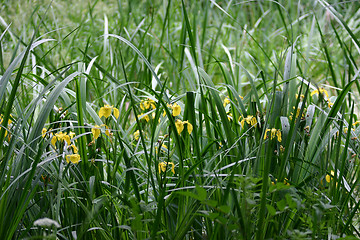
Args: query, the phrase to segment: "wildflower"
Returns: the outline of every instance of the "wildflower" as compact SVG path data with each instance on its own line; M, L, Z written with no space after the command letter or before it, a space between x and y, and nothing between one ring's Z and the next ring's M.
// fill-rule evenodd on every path
M134 132L133 135L134 138L137 142L139 140L140 134L139 130L138 130Z
M257 124L257 120L256 117L251 116L253 115L247 115L249 116L245 118L242 120L246 121L246 123L252 126L255 126Z
M357 121L355 122L351 125L355 126L359 124L360 124L360 121Z
M193 128L192 124L187 121L182 121L178 119L177 119L175 123L176 128L179 135L181 134L181 133L184 129L184 128L185 123L189 134L189 136L192 132Z
M305 97L302 93L300 96L301 99L304 99ZM296 99L298 99L299 95L297 93L296 95Z
M153 108L151 109L156 109L155 101L149 98L145 99L147 100L142 100L140 104L141 111L142 110L144 111L150 108L151 107Z
M187 128L189 135L191 134L193 129L193 125L186 120L187 121L182 122L187 125Z
M119 116L119 110L116 108L112 106L108 105L104 105L104 107L101 107L98 114L100 118L103 116L106 118L107 118L111 115L112 109L114 112L115 119L116 118L120 117Z
M174 174L175 174L174 165L175 164L171 162L167 162L163 161L164 162L160 162L158 165L159 173L160 175L162 171L165 172L168 165L171 165L171 170L173 173Z
M80 160L80 155L78 154L69 154L71 155L67 155L66 158L67 163L71 162L70 161L75 164L78 164Z
M331 180L334 176L334 172L335 171L331 170L330 175L328 173L325 178L326 182L330 183Z
M333 104L329 99L327 100L328 106L330 109L333 105Z
M59 228L61 227L59 223L56 221L49 218L43 218L41 219L36 219L38 220L34 221L33 225L35 226L44 227L49 227L56 226L54 227Z
M230 100L228 96L224 99L223 104L224 107L230 103Z
M223 104L224 108L225 107L231 102L229 98L229 96L228 96L224 99ZM242 99L244 98L240 95L238 96Z
M71 147L73 149L73 153L76 153L74 154L78 153L78 148L74 145L73 144L68 147Z
M328 99L329 97L328 92L323 88L319 88L319 89L312 91L310 95L313 96L315 94L325 94Z
M47 131L46 127L45 129L44 127L42 130L42 137L45 138Z
M1 113L0 118L0 124L2 124L3 120L3 116ZM8 124L9 126L12 122L12 121L9 117ZM11 117L12 117L11 113L10 116Z
M180 135L184 128L184 124L181 120L177 119L175 123L176 128L179 135Z
M288 186L290 186L290 183L286 182L289 180L286 178L285 178L283 183Z
M233 113L228 112L227 115L228 120L231 121L233 119L232 114Z
M281 135L281 131L277 129L273 128L271 129L266 129L264 136L264 140L268 137L267 134L269 131L270 133L270 138L272 141L273 137L274 139L276 135L278 142L281 142L282 140Z
M140 119L145 119L146 122L149 122L150 118L149 119L149 115L142 115L140 114L136 116Z
M181 106L176 103L172 104L167 104L167 107L171 109L172 109L172 114L173 116L177 116L180 115L181 111ZM166 111L164 111L163 114L164 117L166 115Z
M176 103L174 103L172 107L172 114L173 116L177 116L180 115L181 111L181 109L180 105L179 105Z
M93 130L91 130L94 137L96 140L98 138L101 132L100 130L100 126L96 125L91 129Z
M55 146L55 143L58 141L63 142L63 141L67 142L68 146L69 145L71 144L70 137L70 136L65 133L62 132L56 133L55 136L54 135L51 141L52 145Z

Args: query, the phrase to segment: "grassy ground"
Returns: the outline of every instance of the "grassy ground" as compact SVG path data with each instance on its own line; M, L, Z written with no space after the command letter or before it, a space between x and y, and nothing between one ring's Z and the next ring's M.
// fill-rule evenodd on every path
M360 4L356 1L198 1L93 1L3 0L0 6L0 125L0 235L5 239L312 239L355 239L360 236L359 221L359 141L360 129L358 120L360 43L359 38Z

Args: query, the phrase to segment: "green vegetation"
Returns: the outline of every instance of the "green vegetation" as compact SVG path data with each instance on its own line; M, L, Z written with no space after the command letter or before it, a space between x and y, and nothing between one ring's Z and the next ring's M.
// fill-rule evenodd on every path
M189 1L53 0L4 0L0 6L0 218L0 235L2 239L298 239L353 239L360 237L359 212L359 154L360 150L359 79L360 44L359 40L360 4L356 1L215 1Z

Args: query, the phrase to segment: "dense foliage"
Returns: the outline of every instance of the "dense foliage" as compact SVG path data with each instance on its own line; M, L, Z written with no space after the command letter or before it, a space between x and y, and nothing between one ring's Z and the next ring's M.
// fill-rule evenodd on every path
M0 221L0 235L2 239L306 239L360 238L359 213L359 181L360 119L358 113L360 44L359 40L360 4L356 1L214 1L159 1L83 0L79 1L5 0L0 6Z

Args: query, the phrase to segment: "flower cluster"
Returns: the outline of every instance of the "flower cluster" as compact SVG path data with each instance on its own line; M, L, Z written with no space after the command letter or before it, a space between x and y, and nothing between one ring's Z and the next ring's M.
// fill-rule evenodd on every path
M242 128L244 127L245 121L248 125L252 126L256 126L257 122L257 118L251 115L249 115L245 118L242 116L240 116L238 120L240 123Z
M281 142L282 140L281 135L281 131L277 129L273 128L271 129L266 129L264 136L264 140L268 138L269 137L267 133L270 132L270 138L271 140L276 137L277 137L278 142Z
M171 170L174 175L175 173L175 166L173 162L168 162L162 161L164 162L160 162L158 165L159 174L161 174L161 172L166 172L166 170L169 165L171 166Z
M66 155L66 159L67 163L71 162L75 164L79 163L80 159L81 159L79 154L78 153L78 149L74 142L77 141L72 139L75 137L75 133L71 131L67 133L61 131L57 133L52 133L51 129L47 130L48 129L44 128L42 130L42 136L43 138L50 137L52 146L56 149L57 142L60 147L61 151L65 148L67 153L73 152L71 153L73 154L68 154Z

